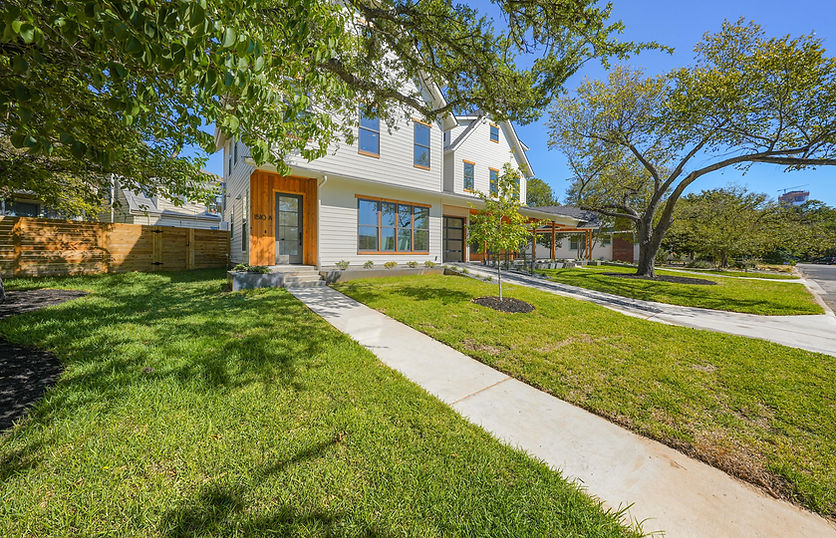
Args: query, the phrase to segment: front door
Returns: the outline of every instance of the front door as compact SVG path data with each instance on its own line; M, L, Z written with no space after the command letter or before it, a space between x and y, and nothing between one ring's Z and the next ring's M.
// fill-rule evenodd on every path
M444 216L444 239L443 262L461 262L465 261L464 256L465 248L465 224L464 218L458 217L450 217Z
M299 195L280 193L276 193L276 231L275 235L276 241L275 251L276 255L276 264L301 264L303 248L303 197Z

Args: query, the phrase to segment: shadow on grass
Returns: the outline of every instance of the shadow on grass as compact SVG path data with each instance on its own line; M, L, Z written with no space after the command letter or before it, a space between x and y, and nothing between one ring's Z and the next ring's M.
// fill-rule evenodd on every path
M180 383L184 389L206 391L227 391L247 385L282 385L298 391L305 388L298 382L297 361L318 354L340 336L336 332L321 330L323 321L305 314L304 307L283 290L262 290L244 293L218 293L217 272L195 271L170 275L146 274L92 278L91 283L69 277L64 283L92 288L92 294L56 307L10 317L0 322L0 334L12 342L23 343L54 352L66 370L57 382L31 410L26 419L12 434L19 439L33 439L26 431L35 428L46 428L55 421L73 417L80 409L103 404L115 406L137 396L138 389L158 383ZM0 461L0 476L6 477L34 466L38 447L25 445ZM305 369L317 367L306 362Z
M815 313L811 310L768 299L747 298L738 293L732 298L722 295L723 288L719 286L708 286L661 282L639 279L632 279L616 276L608 276L592 272L584 272L562 273L558 271L544 272L551 281L635 299L702 308L749 313L769 313L786 314Z
M170 510L164 515L160 526L163 534L172 538L181 538L211 534L240 534L244 536L270 534L287 536L302 531L324 531L325 536L342 535L348 522L353 536L380 537L387 535L375 530L368 522L358 521L357 517L338 510L331 512L284 504L253 514L249 502L249 490L281 473L287 468L300 463L323 458L337 446L338 437L301 450L291 458L265 465L253 472L248 484L241 482L233 485L211 484L204 486L194 499L189 500Z

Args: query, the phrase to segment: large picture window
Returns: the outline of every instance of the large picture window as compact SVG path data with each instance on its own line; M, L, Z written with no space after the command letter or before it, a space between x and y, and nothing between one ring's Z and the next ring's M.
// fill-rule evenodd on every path
M378 118L372 117L370 112L361 108L360 115L360 123L358 135L359 153L372 156L379 157L380 153L380 122Z
M430 170L430 126L421 122L414 121L414 167Z
M489 186L491 196L492 195L498 195L498 182L499 170L491 168L489 170L490 181Z
M429 253L429 207L395 201L358 198L358 253Z
M470 191L474 191L474 163L467 161L463 161L463 186L464 190Z

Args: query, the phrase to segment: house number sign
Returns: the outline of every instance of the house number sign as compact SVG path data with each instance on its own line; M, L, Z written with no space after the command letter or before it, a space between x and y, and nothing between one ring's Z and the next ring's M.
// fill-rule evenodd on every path
M254 220L272 220L272 215L258 214L254 214L253 217Z

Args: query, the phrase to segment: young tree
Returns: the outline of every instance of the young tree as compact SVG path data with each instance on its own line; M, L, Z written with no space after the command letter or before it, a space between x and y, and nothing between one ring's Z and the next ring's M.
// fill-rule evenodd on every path
M489 251L495 253L507 251L516 251L524 245L532 234L532 223L519 212L520 204L519 186L522 176L521 172L506 162L498 179L498 191L496 195L490 195L479 192L478 194L485 206L470 216L470 223L468 227L468 235L472 243L479 244L480 252ZM500 264L497 264L497 271L499 290L499 299L503 300L503 294Z
M745 168L754 163L771 163L789 170L799 170L809 166L836 165L836 59L827 56L820 40L812 36L766 38L758 25L741 21L736 24L725 22L719 34L707 34L696 47L696 64L658 77L645 78L641 73L621 68L612 71L607 82L589 80L579 88L576 97L561 99L552 110L550 146L564 151L575 174L569 197L579 205L608 215L627 218L635 223L640 247L638 274L652 276L654 258L672 222L676 204L687 188L702 176L727 167Z
M555 202L552 189L547 183L540 179L535 177L527 179L526 186L526 204L529 206L541 206L539 207L555 205Z

